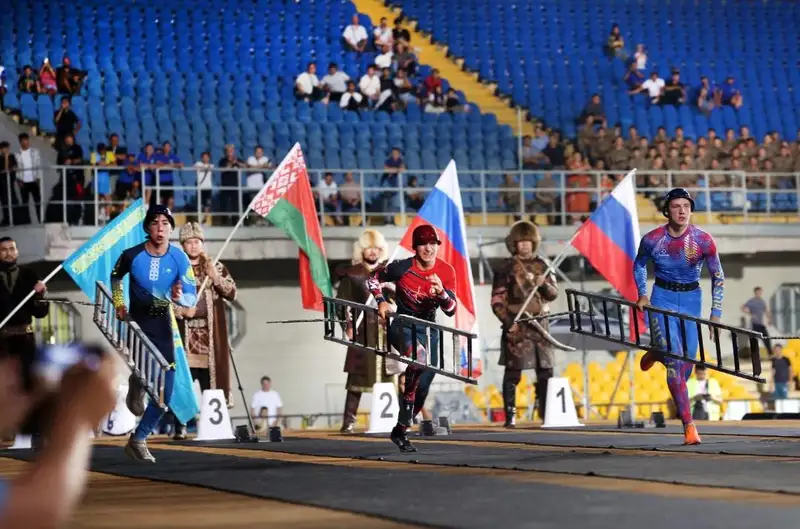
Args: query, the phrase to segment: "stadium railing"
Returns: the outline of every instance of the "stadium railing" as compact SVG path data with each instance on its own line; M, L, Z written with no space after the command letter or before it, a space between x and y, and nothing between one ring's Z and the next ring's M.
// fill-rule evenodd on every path
M211 225L232 225L241 216L261 188L246 187L247 174L262 173L265 183L272 171L260 169L200 169L189 167L172 169L174 180L181 185L147 185L146 169L139 170L137 176L142 185L134 189L133 197L116 194L117 179L124 169L81 165L41 167L46 178L38 180L44 200L35 206L39 219L76 225L101 226L139 196L148 198L154 191L158 197L169 191L175 195L174 212ZM561 225L577 222L589 215L601 200L607 196L626 171L567 171L526 170L522 171L459 171L460 188L468 225L504 225L523 215L535 216L540 224ZM701 223L764 222L800 222L800 173L752 173L740 171L643 171L637 171L637 189L640 221L657 220L660 198L672 187L686 187L697 200L697 214L703 215ZM309 173L318 211L327 225L352 224L386 224L407 225L417 212L408 194L419 193L422 200L432 189L441 171L407 171L399 175L396 184L389 185L384 170L332 169L312 169ZM327 173L333 173L342 192L341 175L352 173L360 199L358 205L350 208L332 207L324 202L325 192L317 193L317 185ZM17 186L6 186L0 216L8 215L10 226L22 225L19 206L8 209L4 204L14 204L11 194L16 192ZM210 171L217 182L222 172L239 185L228 186L214 185L206 191L196 185L198 171ZM412 176L428 185L414 187L408 185ZM159 183L164 169L152 169ZM74 184L82 179L82 194ZM512 179L504 186L500 183L506 178Z

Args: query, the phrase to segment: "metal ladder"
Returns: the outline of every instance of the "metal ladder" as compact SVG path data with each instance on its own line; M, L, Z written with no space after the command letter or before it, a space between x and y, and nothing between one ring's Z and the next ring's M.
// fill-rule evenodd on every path
M163 410L167 410L165 395L165 386L166 374L169 369L169 365L161 353L152 343L136 323L130 320L121 321L117 319L111 293L105 285L98 281L96 285L96 300L93 317L94 322L108 341L117 351L121 355L132 372L137 378L152 402L156 402Z

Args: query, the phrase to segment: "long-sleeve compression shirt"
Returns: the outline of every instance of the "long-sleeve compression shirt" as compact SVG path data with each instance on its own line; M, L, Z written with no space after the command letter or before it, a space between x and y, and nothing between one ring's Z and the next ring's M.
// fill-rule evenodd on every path
M382 288L382 283L396 283L396 302L399 314L404 314L431 321L435 321L436 309L440 307L447 316L453 316L456 310L455 281L455 273L453 267L447 263L437 258L433 268L429 270L423 270L417 266L416 259L412 258L391 262L386 267L376 270L367 280L367 287L378 302L383 301ZM430 284L429 277L435 274L438 276L444 289L440 295L434 296L430 294Z
M647 263L652 260L654 264L654 276L665 281L677 283L691 283L699 281L703 263L705 262L711 276L712 288L712 316L721 317L724 285L724 275L713 236L691 224L681 237L673 237L669 234L665 225L651 231L642 238L634 265L633 272L639 296L647 296Z
M145 247L146 242L124 251L116 263L111 275L112 292L114 304L118 307L124 303L122 279L126 274L130 274L129 292L130 296L130 311L133 316L140 315L160 316L165 314L171 300L171 289L176 282L180 281L182 288L181 298L175 302L182 307L193 307L197 300L197 290L195 277L188 256L179 248L170 244L167 252L161 256L155 256L148 253Z

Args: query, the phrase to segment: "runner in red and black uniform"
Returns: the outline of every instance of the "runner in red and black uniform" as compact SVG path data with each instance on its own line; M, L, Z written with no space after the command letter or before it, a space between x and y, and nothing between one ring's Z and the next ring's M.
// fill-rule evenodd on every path
M386 267L376 270L367 280L367 286L378 303L378 311L381 318L385 318L391 309L382 294L381 283L395 283L397 313L435 322L438 307L448 316L453 316L456 310L455 273L453 267L436 257L441 242L435 229L429 225L422 225L413 230L412 245L416 255L407 259L389 263ZM415 452L416 448L409 441L406 433L413 419L423 407L435 373L409 364L405 373L405 385L401 401L398 421L389 438L404 452ZM423 362L430 353L429 365L438 365L438 333L431 331L430 342L431 351L426 351L428 340L424 329L417 329L414 339L411 327L394 319L389 330L389 340L392 346L403 355Z

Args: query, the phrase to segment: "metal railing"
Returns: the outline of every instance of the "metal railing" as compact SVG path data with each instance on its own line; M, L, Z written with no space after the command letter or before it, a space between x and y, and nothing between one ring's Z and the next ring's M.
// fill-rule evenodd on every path
M120 355L145 389L151 401L157 403L162 409L167 410L165 394L166 374L170 368L168 362L136 323L130 320L121 321L117 319L116 313L111 294L102 282L96 282L96 301L93 317L94 322L104 336Z
M124 169L82 165L44 167L40 172L45 178L36 180L43 200L34 205L34 216L40 220L78 225L102 226L138 197L155 198L172 206L173 211L208 224L234 225L262 186L247 187L246 175L261 174L265 183L272 171L261 169L185 168L141 170L127 173ZM545 218L547 224L571 224L589 215L627 171L458 171L465 211L478 216L475 223L487 224L490 215L502 214L510 216L535 215ZM676 186L687 187L698 201L697 213L708 215L704 223L723 222L731 215L745 220L782 214L784 222L800 221L800 173L749 173L741 171L637 171L637 192L657 205L666 191ZM333 225L389 223L407 225L442 171L408 171L390 175L384 170L332 169L309 169L318 209ZM29 204L22 205L17 186L5 186L1 217L12 226L26 224L31 220ZM317 187L327 173L332 173L340 182L335 192ZM201 174L211 173L212 183L207 187L197 185ZM254 213L248 223L263 224ZM56 182L50 194L44 182ZM125 173L132 181L119 179Z

